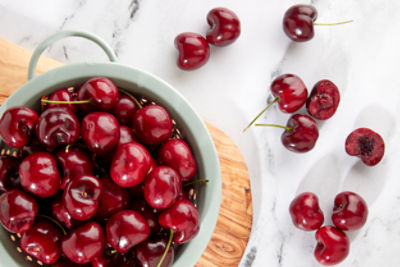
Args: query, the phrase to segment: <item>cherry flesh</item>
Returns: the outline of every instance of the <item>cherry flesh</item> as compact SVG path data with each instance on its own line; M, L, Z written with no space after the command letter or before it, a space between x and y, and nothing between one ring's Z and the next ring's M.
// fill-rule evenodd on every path
M331 118L335 113L338 107L340 100L340 94L338 89L336 85L332 82L328 80L321 80L315 84L306 103L306 106L309 114L313 117L319 120L325 120Z
M36 136L44 146L52 148L62 145L71 144L77 141L80 134L80 126L79 122L77 118L71 110L66 108L51 108L46 110L40 115L39 120L36 127Z
M114 116L109 113L103 112L94 112L87 115L82 119L81 126L81 130L82 138L90 151L102 155L112 151L118 144L120 137L120 130L119 125L117 120Z
M158 156L158 160L159 164L169 166L176 170L182 178L183 181L188 181L193 178L197 170L197 165L189 146L186 142L180 139L172 139L167 142L160 148Z
M160 238L152 240L147 240L135 247L136 260L138 267L157 266L159 263L167 247L168 240L165 238ZM166 255L160 267L171 267L174 260L174 250L173 246L170 246Z
M73 97L72 93L67 89L62 88L64 89L60 89L51 94L51 95L49 98L50 101L64 101L71 102L75 100ZM77 112L77 106L74 104L63 104L47 103L47 108L67 108L71 110L72 112L76 114Z
M289 210L294 225L298 228L305 231L310 231L319 229L322 225L324 221L324 217L323 213L319 207L318 198L314 193L306 192L299 195L291 202Z
M9 156L0 156L0 192L9 190L14 189L20 187L20 181L18 172L19 168L19 162L16 158Z
M107 178L100 179L103 189L100 198L99 202L99 206L95 218L98 219L103 220L109 217L115 213L121 210L128 208L130 202L130 198L129 194L127 190L118 186L109 179Z
M156 209L166 209L173 205L177 199L182 189L181 177L179 175L175 170L170 167L164 166L157 167L146 177L144 185L144 195L145 199L149 205Z
M350 242L346 234L342 231L332 226L324 226L317 231L315 236L318 243L314 251L314 255L316 259L320 264L327 265L334 265L339 263L343 261L347 256L349 254Z
M112 109L117 103L119 94L118 89L114 83L110 79L103 77L96 77L87 81L80 87L78 91L78 95L77 99L82 101L83 100L91 100L91 102L89 103L78 105L84 112L101 111L107 111Z
M8 191L0 196L0 221L3 226L10 232L15 233L22 233L28 231L32 226L38 211L38 207L35 199L29 196L22 191L15 189Z
M149 226L150 230L152 234L158 233L161 229L161 228L158 222L158 211L150 206L149 206L147 202L143 200L135 200L132 204L131 209L141 214L146 220Z
M135 136L134 138L133 132L131 128L127 126L121 125L120 128L120 134L119 145L126 143L135 141Z
M69 232L67 236L62 239L61 246L62 250L67 257L73 262L80 264L89 263L97 257L101 255L103 251L106 244L106 241L102 226L95 222L89 222Z
M9 146L15 148L20 148L28 144L31 135L35 128L39 118L35 111L27 107L20 106L7 109L3 114L0 120L0 136L3 141Z
M333 212L332 217L332 221L335 225L337 227L343 230L357 230L361 228L366 222L368 215L368 209L367 205L365 201L362 197L357 194L352 192L347 191L339 194L335 197Z
M132 118L137 110L140 108L138 106L132 98L124 94L120 94L117 102L113 109L111 111L112 114L116 117L120 124L131 126L132 122Z
M22 187L26 190L37 196L42 197L47 197L55 195L59 190L61 181L59 172L57 166L56 161L51 153L45 152L37 152L30 155L24 159L21 163L19 167L19 173Z
M81 221L76 220L72 218L70 214L65 207L64 203L63 202L63 198L60 196L53 201L51 208L53 217L63 224L64 225L69 229L75 228L77 226L81 224Z
M205 38L197 33L186 32L180 34L176 37L174 42L175 46L179 53L177 63L178 67L184 70L193 70L199 68L205 64L208 60L210 55L210 49L208 44Z
M236 14L232 11L226 8L213 8L207 15L207 21L211 28L207 32L206 38L209 43L216 46L224 46L228 45L232 43L239 37L241 29L240 21Z
M304 83L301 78L296 75L292 74L283 74L275 79L271 84L270 89L274 97L279 98L278 103L280 110L286 113L292 113L296 111L302 107L306 103L308 92L306 87Z
M118 212L111 217L108 221L106 225L106 229L107 241L113 248L119 252L124 253L128 252L132 247L147 239L150 234L150 229L145 218L137 212L130 210L124 210Z
M114 182L118 185L122 187L131 187L140 184L145 178L147 174L150 167L151 158L149 152L140 144L136 142L131 142L120 145L115 152L111 165L110 172L111 177Z
M314 6L301 4L299 5L295 5L289 8L286 12L283 19L283 27L284 31L289 38L294 41L299 42L304 42L309 40L313 38L314 34L314 27L313 23L314 23L317 17L317 11Z
M153 145L158 144L169 139L171 137L173 129L173 124L170 115L166 109L159 105L153 104L144 107L136 112L133 118L133 128L135 136L141 141L147 144Z
M365 164L369 166L373 166L379 163L383 157L385 149L384 139L377 133L370 129L366 128L358 128L349 134L345 142L345 149L348 154L354 156L360 157Z
M28 254L32 256L46 264L52 264L56 262L59 258L61 254L60 244L62 237L62 235L58 228L48 221L44 221L40 220L42 221L37 221L33 224L32 228L23 234L21 240L21 248Z

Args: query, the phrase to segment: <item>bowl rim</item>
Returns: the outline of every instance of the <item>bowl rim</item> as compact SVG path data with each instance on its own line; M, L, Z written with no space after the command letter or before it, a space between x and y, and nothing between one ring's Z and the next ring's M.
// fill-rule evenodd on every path
M174 261L173 267L183 267L194 266L208 245L217 222L220 207L222 191L222 182L221 173L218 156L214 143L208 130L204 122L192 106L185 98L185 97L172 86L160 78L152 74L135 67L113 62L91 62L89 63L76 63L58 67L33 78L23 85L7 98L0 108L0 116L10 107L18 106L18 102L22 102L32 98L45 88L54 88L58 84L66 83L73 80L93 77L98 76L103 76L117 80L122 80L136 84L144 88L161 99L166 103L176 106L183 121L188 122L187 126L190 130L191 134L198 145L200 155L196 155L204 162L205 175L210 179L205 195L203 211L200 217L200 230L198 234L194 239L187 243L183 253ZM11 257L5 253L6 249L0 249L0 257L4 260L5 266L11 266L7 259ZM4 246L3 242L0 242L0 246Z

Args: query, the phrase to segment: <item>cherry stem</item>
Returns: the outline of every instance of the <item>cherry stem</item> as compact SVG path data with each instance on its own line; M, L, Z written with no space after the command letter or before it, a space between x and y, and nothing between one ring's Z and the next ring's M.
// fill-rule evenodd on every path
M124 94L130 97L136 104L139 108L140 109L144 107L139 103L139 102L132 94L127 91L123 89L119 88L118 90Z
M248 128L252 126L257 119L269 108L280 99L279 96L277 97L271 102L256 116L249 124L244 130L243 128L243 132L245 132Z
M67 235L67 233L64 227L57 221L53 218L49 216L41 214L39 214L36 216L49 220L55 224L61 229L63 234L66 235Z
M355 20L349 20L340 22L332 23L322 23L314 22L313 25L320 26L329 26L338 25L350 23L354 21Z
M183 184L183 186L187 186L192 185L198 183L207 183L211 180L207 179L199 179Z
M274 124L255 124L255 126L266 126L275 127L282 128L288 131L290 131L293 129L291 128L286 126Z
M171 245L174 233L174 232L171 228L170 230L170 234L168 242L165 250L162 256L162 257L157 265L157 267L161 267L164 260L166 256Z
M92 99L84 100L68 101L61 101L53 100L41 99L42 103L57 104L84 104L92 102Z

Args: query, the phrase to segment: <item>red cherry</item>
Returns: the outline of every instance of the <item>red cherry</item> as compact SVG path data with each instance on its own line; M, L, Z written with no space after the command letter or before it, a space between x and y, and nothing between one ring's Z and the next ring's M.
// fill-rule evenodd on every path
M104 233L102 227L98 223L94 222L89 222L69 232L69 234L65 237L63 239L61 243L61 247L65 255L72 261L79 264L89 263L97 257L101 255L103 251L106 244Z
M167 142L160 148L158 156L158 160L159 164L169 166L175 169L179 174L182 178L183 181L188 181L193 178L197 170L197 165L189 146L186 142L180 139L172 139Z
M103 178L99 181L101 181L103 189L100 198L99 203L99 207L95 216L96 219L105 219L109 217L115 213L121 210L128 208L130 201L129 194L127 190L118 186L109 179L107 178Z
M168 240L164 238L159 238L154 240L147 240L135 247L136 260L138 264L138 267L157 266L159 263L167 247ZM174 250L173 246L170 246L166 255L160 267L171 267L174 260Z
M158 222L158 211L150 206L149 206L147 202L139 199L134 201L131 207L131 209L141 214L146 220L149 226L150 230L152 234L157 233L161 230L161 228Z
M368 208L366 203L362 197L355 193L346 191L341 193L336 196L334 201L335 205L333 209L332 220L335 226L343 230L357 230L361 228L366 222L368 215Z
M65 207L63 202L63 198L59 195L53 202L51 208L53 217L63 224L64 225L69 229L75 228L77 226L81 224L81 221L80 221L73 219Z
M46 110L40 115L39 120L36 127L36 135L40 142L47 147L53 148L57 146L63 145L70 144L74 143L78 138L80 134L80 125L78 120L74 114L70 109L64 108L51 108Z
M135 141L135 140L132 129L131 128L127 126L121 125L120 128L120 134L119 145L126 143Z
M0 192L9 190L14 189L20 187L20 181L18 172L19 168L19 162L16 158L9 156L0 156Z
M94 112L85 116L82 120L81 124L81 128L82 138L90 151L102 155L112 151L118 144L120 137L120 130L119 125L117 120L114 116L109 113L103 112Z
M36 258L46 264L52 264L56 262L59 258L61 254L60 242L62 237L61 232L54 225L49 222L45 221L37 221L33 224L32 228L23 234L21 240L21 248L28 254Z
M139 108L138 106L132 98L124 94L120 94L117 102L113 109L111 111L112 114L116 117L120 124L131 126L132 122L132 118L135 113Z
M301 4L302 5L295 5L289 8L286 12L283 19L283 27L284 31L289 38L294 41L299 42L304 42L309 40L313 38L314 34L314 28L313 24L317 17L317 11L314 6L309 5L305 5Z
M68 89L60 89L51 94L51 95L49 98L50 101L67 101L69 102L74 101L72 94ZM77 111L77 106L74 104L60 104L48 103L47 106L49 108L66 108L70 109L73 113L76 113Z
M17 233L22 233L28 231L31 227L38 212L38 208L35 200L22 191L16 189L8 191L0 196L0 221L3 226L10 232Z
M275 79L272 83L270 88L273 96L280 99L277 100L279 107L283 112L288 113L292 113L296 111L302 107L306 103L308 92L306 87L304 83L301 78L293 74L283 74Z
M78 105L85 112L90 112L99 110L106 111L111 109L117 104L119 94L118 89L114 83L110 79L103 77L97 77L90 79L83 84L78 91L78 95L77 99L81 101L84 100L91 100L90 103Z
M340 94L338 89L336 85L332 82L328 80L321 80L315 84L306 103L307 111L308 109L309 114L315 118L320 120L324 120L328 119L333 116L336 111L340 101Z
M144 197L148 204L154 208L159 209L164 209L168 208L174 204L178 197L181 191L182 186L181 179L179 175L175 170L170 167L164 166L157 167L146 177L144 185Z
M136 142L129 142L131 143L126 143L119 146L114 154L114 156L111 164L110 173L112 180L118 185L122 187L131 187L139 184L143 181L147 174L150 167L150 163L151 159L150 155L146 149L140 144Z
M133 118L133 129L136 137L141 141L147 144L153 145L158 144L169 139L171 137L173 129L173 125L172 120L167 110L161 106L153 104L144 107L136 112Z
M60 187L61 180L57 166L56 161L51 153L45 152L37 152L30 155L24 159L21 163L19 167L19 173L22 187L26 190L37 196L42 197L48 197L56 194Z
M345 259L349 253L350 242L346 234L342 231L332 226L324 226L317 231L315 236L318 243L314 251L314 255L316 259L320 264L327 265L334 265L339 263Z
M323 213L319 207L318 198L314 193L306 192L299 195L291 202L289 210L294 225L298 228L302 230L309 231L316 230L320 228L324 221L324 217Z
M210 54L210 49L206 39L202 36L196 33L186 32L180 34L176 37L174 42L177 49L179 53L179 56L177 62L178 67L184 70L193 70L198 68L204 65L208 61Z
M0 137L8 146L16 148L20 148L28 144L29 138L31 134L34 130L36 126L37 122L39 118L35 111L27 107L21 107L15 107L7 109L3 114L0 120Z
M385 149L384 139L377 133L367 128L358 128L349 134L346 140L345 145L345 149L348 154L354 156L360 157L365 164L369 166L373 166L379 163L383 157Z
M226 8L213 8L207 15L207 21L211 28L207 32L206 36L208 43L218 46L224 46L228 45L232 43L239 37L241 29L239 18L237 16L234 12Z
M56 267L90 267L93 266L89 263L85 264L77 264L73 262L72 262L67 258L63 258L56 263L51 266Z
M109 220L106 225L106 229L107 241L113 248L119 252L124 253L128 252L132 247L143 241L147 239L150 233L150 229L144 217L138 213L134 211L130 210L123 210L113 215Z

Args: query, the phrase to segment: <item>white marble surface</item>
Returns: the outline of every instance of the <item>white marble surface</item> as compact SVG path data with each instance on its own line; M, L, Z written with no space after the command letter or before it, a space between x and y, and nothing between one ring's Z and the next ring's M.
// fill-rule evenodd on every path
M379 266L392 267L400 266L400 228L399 131L397 115L400 111L400 81L398 77L400 54L399 18L400 4L398 0L375 1L371 0L312 0L319 12L319 22L328 22L354 19L355 23L333 27L317 27L314 39L308 43L294 44L283 34L281 25L282 15L289 6L299 2L291 0L261 1L223 0L219 1L151 0L116 1L106 0L44 0L40 1L0 0L0 37L32 50L44 38L61 29L79 29L94 32L109 42L118 54L119 61L151 72L166 80L186 96L204 118L226 132L240 147L250 171L254 208L254 218L252 236L240 266L275 266L292 267L319 266L312 254L315 242L313 233L306 233L292 227L288 211L289 204L298 192L313 191L319 195L324 213L329 219L334 196L344 190L352 190L363 196L369 204L370 214L366 227L351 235L351 252L347 259L338 266L371 267ZM331 119L320 125L320 137L315 148L307 154L295 154L285 149L280 142L281 129L253 128L243 135L242 129L267 102L270 81L279 74L291 72L302 77L309 89L320 79L329 78L339 86L342 98L337 114ZM205 32L207 28L205 17L208 11L217 6L228 7L236 12L242 23L242 33L237 42L227 48L212 48L210 61L203 68L190 72L180 71L175 64L177 53L173 45L174 36L184 31ZM377 167L366 167L344 152L344 141L349 132L360 126L369 127L381 133L386 142L386 155ZM107 60L100 50L86 41L70 38L56 44L45 53L49 56L65 62ZM274 107L259 121L285 123L289 116Z

